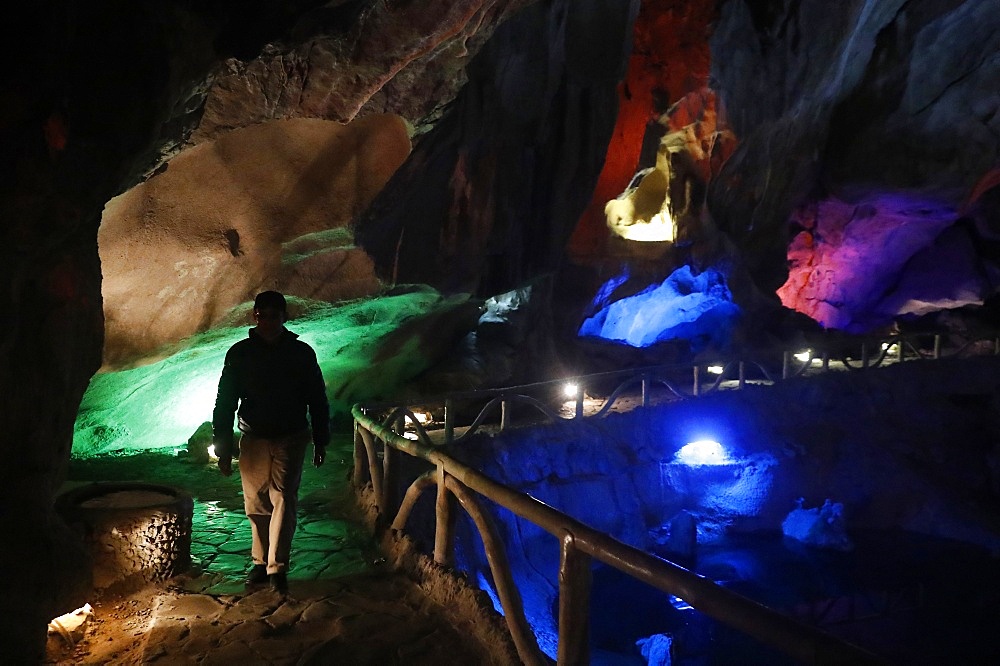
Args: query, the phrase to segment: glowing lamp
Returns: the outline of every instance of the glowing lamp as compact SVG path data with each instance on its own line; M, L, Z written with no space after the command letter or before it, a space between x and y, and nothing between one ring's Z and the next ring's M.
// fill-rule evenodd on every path
M794 354L794 358L803 363L805 363L811 360L811 350L807 349L807 350Z
M431 414L427 412L414 410L411 418L410 414L406 416L406 420L411 423L415 422L424 425L432 422L433 418Z
M720 375L724 372L724 367L719 365L712 365L707 367L707 371L712 374Z
M569 382L563 386L563 393L565 397L570 398L575 398L578 394L579 389L579 385L575 383Z
M730 464L732 460L725 449L720 443L713 440L704 439L688 443L679 450L675 456L674 462L690 466L706 466Z

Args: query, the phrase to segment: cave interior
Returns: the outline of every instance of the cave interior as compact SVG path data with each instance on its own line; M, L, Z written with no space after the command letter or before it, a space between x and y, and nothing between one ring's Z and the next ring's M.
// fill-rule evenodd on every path
M48 621L91 585L82 546L53 509L74 459L177 454L209 418L223 355L245 333L253 296L266 288L288 295L293 329L318 350L337 431L350 434L352 404L375 400L417 401L424 397L661 364L694 364L891 334L939 334L954 350L1000 327L1000 17L990 0L717 0L326 0L127 3L38 2L3 28L17 62L0 75L3 212L0 377L5 532L3 614L14 661L38 662ZM782 469L773 486L795 493L795 478L810 477L807 507L840 500L849 526L907 529L1000 550L1000 389L994 358L971 362L934 361L863 388L839 379L682 408L681 419L711 420L706 411L744 416L728 426L755 467ZM576 508L625 541L652 538L628 534L644 517L640 506L581 506L592 485L575 490L530 475L565 464L539 455L532 437L518 444L493 439L474 448L482 468L525 457L521 464L494 470L505 481ZM641 417L635 436L685 444ZM647 468L662 492L668 452L650 454ZM777 526L793 508L784 495L764 512ZM878 511L864 486L893 488ZM795 465L760 462L792 448ZM682 510L657 496L648 500L673 516ZM615 478L602 463L578 473ZM668 485L693 483L677 471Z

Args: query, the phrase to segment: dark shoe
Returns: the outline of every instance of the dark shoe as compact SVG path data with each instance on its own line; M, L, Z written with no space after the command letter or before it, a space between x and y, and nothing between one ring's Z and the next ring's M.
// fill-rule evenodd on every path
M260 564L254 564L246 576L245 583L248 586L255 586L264 584L268 579L266 565Z
M271 590L283 595L288 593L288 589L287 578L285 573L282 572L269 575L270 587Z

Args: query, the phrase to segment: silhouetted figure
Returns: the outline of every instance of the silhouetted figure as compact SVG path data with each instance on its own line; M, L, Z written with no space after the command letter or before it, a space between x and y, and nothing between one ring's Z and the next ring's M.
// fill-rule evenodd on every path
M291 543L296 524L297 497L306 449L311 436L314 446L313 464L318 467L324 462L329 436L329 410L324 381L313 349L284 327L288 318L286 299L276 291L265 291L256 296L253 312L256 327L249 329L249 337L233 345L227 353L219 385L213 417L213 436L220 472L226 476L232 475L233 435L233 417L236 412L241 437L239 441L239 467L247 516L251 523L253 565L247 574L246 583L251 587L269 580L271 588L283 594L287 592L287 573Z

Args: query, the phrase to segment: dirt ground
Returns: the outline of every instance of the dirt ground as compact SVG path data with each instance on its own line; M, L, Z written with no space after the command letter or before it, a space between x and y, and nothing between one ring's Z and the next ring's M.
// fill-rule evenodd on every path
M98 597L92 602L93 616L86 625L84 635L72 643L61 635L50 631L47 646L46 664L93 664L128 665L141 663L142 658L143 638L148 629L153 604L156 598L155 589L144 588L128 594L113 592Z

